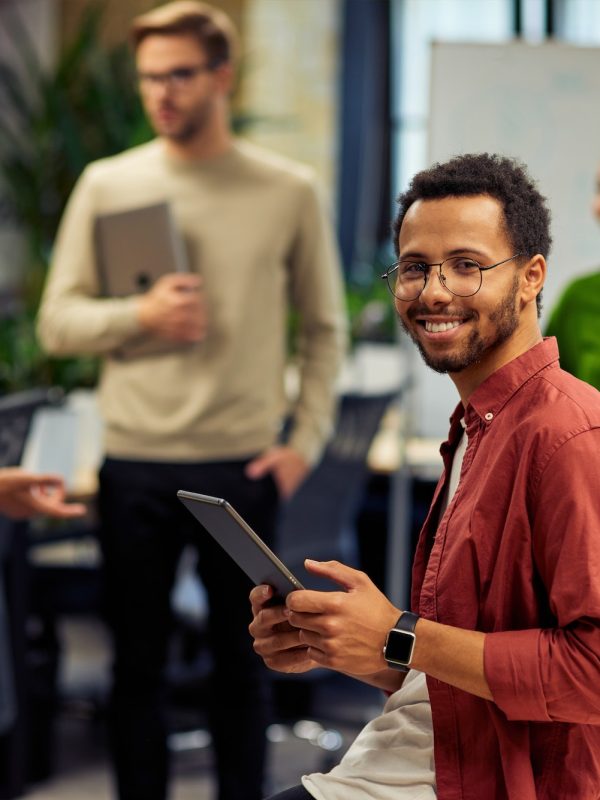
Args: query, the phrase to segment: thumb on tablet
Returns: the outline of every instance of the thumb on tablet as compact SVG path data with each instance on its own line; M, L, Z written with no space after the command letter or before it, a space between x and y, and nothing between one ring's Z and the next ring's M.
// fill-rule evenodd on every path
M360 588L364 583L367 576L362 572L336 561L325 561L327 562L316 561L307 558L303 563L308 572L330 579L347 590Z

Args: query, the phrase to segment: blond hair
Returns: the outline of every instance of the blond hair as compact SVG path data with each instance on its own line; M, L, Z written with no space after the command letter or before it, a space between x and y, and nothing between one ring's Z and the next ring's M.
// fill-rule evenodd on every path
M216 67L223 63L236 61L238 46L238 39L236 30L230 18L225 12L199 0L174 0L132 19L130 31L130 40L135 50L146 37L152 35L193 35L207 54L209 66Z

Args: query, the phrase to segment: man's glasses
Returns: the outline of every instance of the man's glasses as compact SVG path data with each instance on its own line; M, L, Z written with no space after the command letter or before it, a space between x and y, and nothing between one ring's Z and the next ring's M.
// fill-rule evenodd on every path
M442 262L429 264L407 260L401 260L393 264L381 277L387 284L392 294L401 301L411 301L417 299L424 289L433 267L439 267L439 279L443 287L452 294L461 297L468 297L476 294L481 289L483 272L490 270L518 258L521 254L519 253L490 266L481 266L476 260L463 256L450 257Z
M184 89L189 86L195 77L200 73L213 71L217 65L211 64L202 65L181 67L163 73L137 72L137 79L139 84L142 89L152 89L158 86L165 86L170 89L177 90Z

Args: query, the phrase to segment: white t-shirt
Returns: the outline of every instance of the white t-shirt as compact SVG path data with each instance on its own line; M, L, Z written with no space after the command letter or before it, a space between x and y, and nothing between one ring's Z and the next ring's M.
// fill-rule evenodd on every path
M302 777L303 786L317 800L436 800L436 792L431 709L425 674L411 669L408 673L400 689L388 698L382 714L367 724L359 734L338 765L328 773L316 773ZM461 439L453 460L446 501L441 510L443 514L458 485L462 463L467 444L466 433Z
M433 733L430 703L424 674L410 669L400 689L388 698L382 714L367 724L359 734L338 765L326 774L318 773L302 777L302 784L318 800L436 800L433 754Z

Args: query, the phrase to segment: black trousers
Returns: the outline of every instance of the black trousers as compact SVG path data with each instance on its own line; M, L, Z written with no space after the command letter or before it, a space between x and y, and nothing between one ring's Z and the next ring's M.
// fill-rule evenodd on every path
M193 464L173 464L107 459L101 468L99 501L107 618L114 637L114 673L109 725L110 742L120 800L163 800L167 797L168 763L164 672L171 622L170 596L179 557L185 544L196 543L199 553L198 570L207 594L209 609L209 637L214 665L208 712L215 753L220 800L262 800L266 750L265 730L269 722L269 673L253 650L248 628L251 617L248 596L252 583L177 499L178 488L226 498L268 543L273 539L278 502L277 490L271 477L252 482L243 475L245 462L224 462Z

